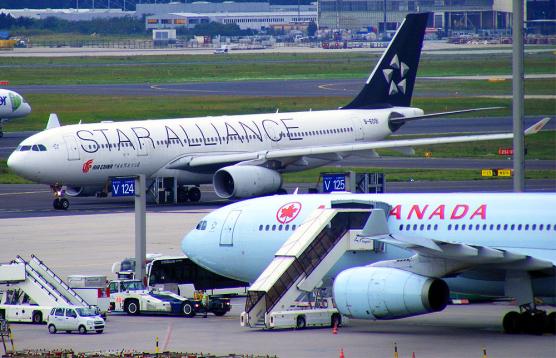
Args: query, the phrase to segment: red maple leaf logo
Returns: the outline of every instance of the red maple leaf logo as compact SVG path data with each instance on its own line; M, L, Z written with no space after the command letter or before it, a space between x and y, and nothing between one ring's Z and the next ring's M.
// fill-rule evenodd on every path
M302 206L300 202L292 202L285 204L279 208L276 214L276 220L282 224L286 224L294 220L298 215L301 210Z

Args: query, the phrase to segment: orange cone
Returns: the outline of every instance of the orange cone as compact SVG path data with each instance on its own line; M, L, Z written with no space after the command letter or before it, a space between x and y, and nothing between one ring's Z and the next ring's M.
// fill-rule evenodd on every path
M335 323L333 327L332 333L335 334L337 334L338 330L337 327L337 323Z
M342 347L341 349L339 358L345 358L344 352Z

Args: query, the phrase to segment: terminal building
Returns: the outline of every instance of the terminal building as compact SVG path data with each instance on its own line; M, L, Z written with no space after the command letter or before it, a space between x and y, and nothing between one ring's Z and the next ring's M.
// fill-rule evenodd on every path
M371 27L382 33L386 26L386 31L395 31L408 12L431 12L435 15L429 19L428 27L451 31L467 31L507 29L511 29L512 1L508 0L319 0L319 28L359 30L359 29ZM525 19L532 20L527 14L529 13L554 19L555 0L523 0L525 4Z
M303 23L318 22L317 3L306 5L272 5L267 2L238 3L230 1L219 3L200 2L186 3L148 4L137 4L137 16L146 16L146 30L160 29L193 28L198 24L216 22L224 24L236 24L241 29L259 30L272 27Z

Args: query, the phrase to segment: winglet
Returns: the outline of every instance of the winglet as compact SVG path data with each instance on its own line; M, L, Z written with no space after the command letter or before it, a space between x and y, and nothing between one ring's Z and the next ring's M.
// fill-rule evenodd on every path
M57 114L53 113L51 113L48 120L46 128L45 128L46 130L59 127L61 126L58 118Z
M524 135L536 134L537 133L542 130L543 127L550 121L550 117L546 117L541 120L525 130Z

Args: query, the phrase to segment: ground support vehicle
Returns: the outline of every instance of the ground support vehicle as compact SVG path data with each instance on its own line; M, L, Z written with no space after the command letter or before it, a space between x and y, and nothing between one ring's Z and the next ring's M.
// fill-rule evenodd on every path
M125 312L136 315L143 312L168 314L175 315L183 315L187 317L192 317L199 313L204 313L205 309L200 300L196 300L180 296L168 291L163 291L155 289L146 290L140 280L114 280L109 285L110 293L110 302L111 310L115 312ZM231 307L229 299L216 297L209 301L208 311L219 316L223 315L231 309Z
M85 300L88 305L97 307L102 317L105 318L110 308L110 291L106 285L107 280L105 275L69 275L67 281L69 286L81 297Z
M98 310L91 307L53 307L47 317L47 326L49 333L54 334L59 331L65 331L67 334L73 331L77 331L81 334L85 334L88 332L95 332L98 334L103 333L105 326L105 321L98 314Z
M88 306L87 302L72 289L42 261L32 254L29 262L18 256L11 263L0 264L0 316L12 322L23 322L44 323L52 307Z
M281 311L273 311L265 315L265 322L268 322L268 328L291 328L302 329L308 327L339 327L342 323L342 316L336 308L323 308L319 309L305 309Z

